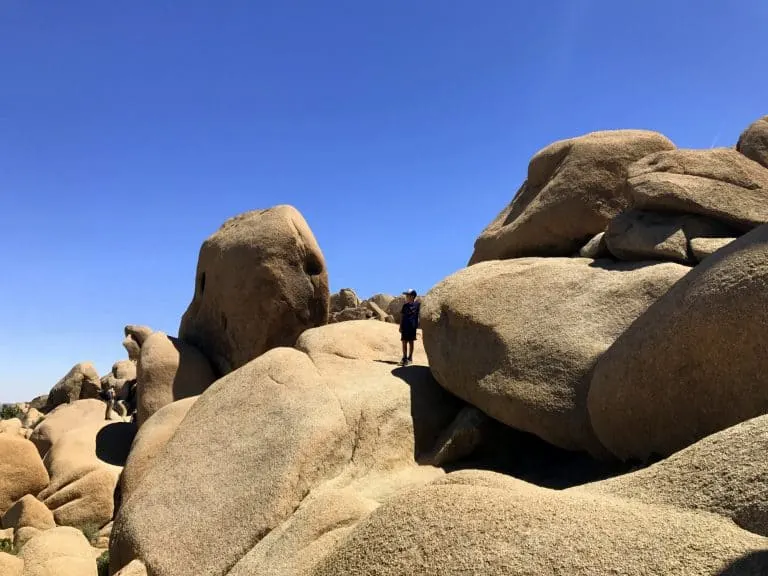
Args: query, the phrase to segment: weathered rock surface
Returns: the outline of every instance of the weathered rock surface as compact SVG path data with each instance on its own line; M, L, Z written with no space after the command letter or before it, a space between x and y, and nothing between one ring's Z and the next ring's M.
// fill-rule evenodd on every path
M569 450L586 450L597 456L608 456L591 430L586 404L592 368L599 357L631 323L688 271L687 267L672 263L621 263L573 258L526 258L483 263L462 270L437 285L425 298L421 313L425 347L433 374L443 387L507 425L536 435L550 443ZM541 286L548 287L544 295Z
M764 457L768 448L768 416L761 416L712 435L652 466L632 473L573 489L635 500L648 504L665 505L716 513L731 519L743 529L768 537L768 502L764 501L768 489L768 462Z
M137 423L141 427L148 418L164 406L181 399L199 395L209 387L215 380L213 371L206 357L193 346L174 338L170 338L162 332L155 332L143 343L138 364L137 383Z
M702 215L722 222L743 232L768 221L768 170L732 149L723 148L707 150L676 150L651 154L629 167L628 184L635 208L641 210Z
M387 322L394 323L393 317L391 316L374 302L372 301L366 301L361 304L373 313L375 319L383 322Z
M30 441L15 435L5 434L0 434L0 515L4 515L17 500L28 494L36 494L48 485L49 477L47 472L34 445Z
M759 575L768 570L768 558L763 552L768 540L748 532L715 515L657 507L591 494L548 490L493 473L471 471L457 473L392 498L357 525L353 532L314 568L304 573L314 576L341 576L351 574L446 576L480 573L490 576L516 574L587 576L611 576L617 574L663 574L671 576Z
M767 168L768 168L768 115L751 124L741 135L737 144L736 149L747 157Z
M303 216L292 206L279 206L250 212L232 218L203 243L199 256L194 296L181 322L178 338L199 348L209 359L220 376L238 368L270 349L280 346L292 346L304 330L327 323L329 302L328 278L323 254Z
M141 347L146 339L153 333L152 329L146 326L126 325L124 329L125 338L123 342L124 347L128 353L130 360L137 362L139 357Z
M68 405L60 406L50 413L46 417L35 429L30 439L38 449L41 456L45 456L50 447L70 431L87 424L104 422L105 410L104 402L94 399L78 400Z
M2 517L2 527L17 530L23 527L32 527L41 530L45 530L56 527L52 512L32 494L27 494L13 504L9 510Z
M628 165L654 152L674 149L674 144L664 136L654 132L634 130L594 132L581 137L556 142L539 151L531 160L528 169L528 177L512 201L482 233L476 241L470 264L491 260L535 256L569 256L575 253L592 237L605 229L608 220L629 206L629 200L624 187Z
M705 258L713 254L733 241L737 238L729 237L727 238L692 238L690 241L690 248L693 255L697 262L701 262Z
M11 418L9 419L0 420L0 434L8 434L18 436L23 435L23 428L22 421L18 418Z
M343 288L337 293L330 295L330 312L340 312L347 308L355 308L359 306L361 302L355 291L349 288Z
M110 553L113 572L137 558L143 561L149 573L186 574L193 564L198 574L224 574L233 566L246 573L270 574L270 565L250 564L254 558L270 557L273 564L288 565L311 553L321 555L328 550L317 538L353 524L401 487L424 482L442 473L439 469L415 464L418 453L431 449L441 430L453 420L461 405L435 383L425 365L394 369L390 362L401 354L397 326L367 321L336 324L304 332L294 349L274 349L213 384L194 404L129 499L125 501L114 523ZM295 555L274 557L265 550L289 549ZM424 354L417 351L416 362L424 364ZM310 526L299 521L303 509ZM196 543L207 542L205 553ZM157 515L158 506L165 511L161 519ZM329 516L316 515L326 509ZM339 500L347 503L342 512Z
M335 323L362 320L369 320L374 317L374 313L366 307L358 307L354 308L347 308L339 312L332 312L329 319L329 323Z
M597 259L605 258L611 256L606 244L604 232L597 234L579 250L579 256L584 258Z
M69 430L53 444L43 460L52 480L47 488L37 496L51 510L58 525L81 527L89 525L102 526L111 520L114 512L113 495L121 467L109 464L98 457L97 437L105 427L113 424L102 419L100 422L86 423ZM102 446L101 451L109 448Z
M97 576L96 564L90 545L83 535L79 530L68 527L58 527L42 533L26 543L19 556L24 563L23 576Z
M111 519L113 511L113 493L121 467L112 463L121 460L112 453L121 448L120 438L106 433L111 430L133 430L132 425L117 421L104 419L104 402L88 399L61 406L49 414L33 433L32 439L44 457L45 466L50 474L51 482L38 496L54 514L57 525L82 526L89 524L103 525Z
M137 376L137 362L130 360L122 360L115 363L112 367L110 373L101 378L101 382L102 390L111 387L115 390L115 398L125 396L124 386L128 383L135 380Z
M145 475L152 466L155 459L175 432L181 422L198 397L196 396L176 401L163 407L153 414L143 425L134 439L129 456L120 478L120 487L122 502L127 501L138 486Z
M75 365L60 381L56 383L49 393L47 399L46 411L50 410L62 404L73 402L80 399L97 398L101 388L100 379L96 370L92 363L88 362L84 362Z
M768 226L762 226L722 249L695 268L625 331L597 362L589 391L588 407L593 427L600 441L620 459L648 459L652 454L669 455L715 432L768 412L768 357L764 352L768 345Z
M29 402L30 408L34 408L38 410L43 411L47 404L48 399L48 395L36 396L33 400Z
M630 211L616 216L609 223L605 237L607 247L613 256L621 260L632 261L655 260L668 260L690 265L695 264L696 260L689 246L690 239L698 237L715 237L732 236L735 231L719 222L698 216L661 214L652 212Z
M376 294L368 300L379 306L382 310L387 311L390 304L394 300L394 296L387 294Z
M115 574L115 576L147 576L147 572L145 566L138 560L134 560Z
M23 561L15 556L4 552L0 552L0 573L4 576L22 576L22 573L24 565Z
M22 527L14 532L14 546L17 552L23 548L25 544L43 532L42 530L32 527Z
M392 299L386 310L387 314L393 318L395 323L399 325L401 321L402 317L402 308L406 301L406 296L400 295ZM417 300L421 300L418 297Z
M36 408L30 407L24 416L22 421L22 425L26 428L33 428L40 423L44 415L38 410Z

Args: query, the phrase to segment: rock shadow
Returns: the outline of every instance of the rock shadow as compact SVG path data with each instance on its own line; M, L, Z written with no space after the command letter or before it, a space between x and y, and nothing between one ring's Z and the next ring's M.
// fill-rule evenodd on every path
M124 466L126 462L134 438L137 432L137 427L135 423L129 422L115 422L104 427L97 433L96 440L96 456L105 463L117 466Z
M425 366L412 365L405 367L398 367L392 370L392 374L406 382L410 387L411 414L414 428L415 448L414 458L419 461L423 455L432 451L442 431L448 427L465 404L464 402L440 386L432 375L429 368Z
M454 462L445 463L442 467L448 472L470 469L486 470L511 476L545 488L563 489L616 476L633 470L638 464L596 460L585 452L575 452L562 449L550 444L534 435L514 429L488 416L481 429L481 441L472 454ZM450 426L456 416L468 404L441 387L426 366L409 366L394 369L391 373L409 384L411 392L411 411L416 442L415 460L420 461L423 456L432 452L443 431Z
M768 574L768 550L760 550L745 555L730 564L717 573L720 576L755 576Z

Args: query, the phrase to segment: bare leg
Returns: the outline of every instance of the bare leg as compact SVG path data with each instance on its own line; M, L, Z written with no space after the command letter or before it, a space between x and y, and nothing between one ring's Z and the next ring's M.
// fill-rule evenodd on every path
M408 343L409 347L409 350L408 359L411 360L413 359L414 347L415 343L416 342L412 341Z
M407 358L407 342L403 341L402 344L403 355L403 359Z

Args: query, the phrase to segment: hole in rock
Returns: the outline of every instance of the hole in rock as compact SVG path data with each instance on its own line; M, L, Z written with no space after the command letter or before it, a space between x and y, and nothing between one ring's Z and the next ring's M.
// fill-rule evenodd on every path
M322 274L324 270L323 264L318 257L314 254L308 254L304 262L304 270L308 276L316 276Z
M127 422L115 422L104 427L97 433L96 440L96 456L101 460L109 464L117 466L124 466L128 456L132 442L137 432L136 424Z
M201 296L204 294L205 287L206 281L206 275L204 271L200 276L199 281L199 292Z

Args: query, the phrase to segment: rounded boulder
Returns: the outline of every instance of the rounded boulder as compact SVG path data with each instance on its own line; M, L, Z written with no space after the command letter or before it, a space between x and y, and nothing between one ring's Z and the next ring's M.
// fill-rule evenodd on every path
M525 258L481 263L463 270L446 279L427 294L421 312L424 343L433 375L443 387L508 426L537 435L545 441L568 450L587 451L599 457L608 455L592 432L586 406L591 371L595 363L623 331L691 268L673 263L623 263L575 258Z
M305 219L294 207L284 205L245 213L229 220L202 244L198 261L194 297L182 319L179 331L179 338L197 347L209 358L219 375L227 374L272 348L292 345L304 330L328 323L329 301L328 277L324 257Z
M768 225L764 225L731 243L703 261L652 306L625 331L597 362L589 389L588 408L593 428L603 444L619 458L645 460L654 455L667 456L715 432L768 412L768 330Z
M768 168L768 116L765 116L749 126L741 135L737 144L736 149L747 157L767 168Z
M575 253L591 238L604 230L608 220L629 206L629 198L624 187L628 166L647 155L658 151L675 149L674 144L666 137L656 132L637 130L618 130L591 133L580 137L555 142L538 152L530 161L527 179L511 202L477 238L470 264L491 260L535 256L569 256Z

